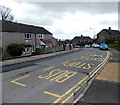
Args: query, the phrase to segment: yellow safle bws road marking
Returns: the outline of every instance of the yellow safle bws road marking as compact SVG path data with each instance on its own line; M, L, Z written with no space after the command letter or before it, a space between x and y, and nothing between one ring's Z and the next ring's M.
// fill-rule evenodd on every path
M26 86L26 85L15 81L20 80L29 76L31 75L27 75L25 76L24 76L20 78L18 78L12 81L9 82L11 82L18 85L22 86Z

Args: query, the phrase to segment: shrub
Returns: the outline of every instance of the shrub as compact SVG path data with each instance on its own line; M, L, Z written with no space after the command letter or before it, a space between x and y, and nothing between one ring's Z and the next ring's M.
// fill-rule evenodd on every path
M7 48L7 52L12 56L21 56L24 49L24 46L20 44L16 43L13 43L9 44Z

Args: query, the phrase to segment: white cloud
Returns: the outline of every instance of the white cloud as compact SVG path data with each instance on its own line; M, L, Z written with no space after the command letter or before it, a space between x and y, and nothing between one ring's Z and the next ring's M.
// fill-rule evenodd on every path
M74 37L82 34L86 36L90 36L93 37L94 33L94 29L96 34L104 28L106 28L110 27L113 29L117 29L118 27L118 14L117 3L109 3L111 2L105 3L93 3L85 2L75 3L77 2L71 3L70 2L64 3L65 2L59 3L51 3L53 2L48 3L32 2L33 3L27 2L20 2L16 0L2 0L0 4L1 4L12 9L12 13L17 21L17 22L21 22L27 24L31 24L45 27L47 29L55 35L53 35L55 38L70 39ZM91 30L89 29L92 28Z
M77 35L77 36L82 34L86 36L90 36L93 37L94 31L95 29L95 34L97 34L101 29L111 27L114 29L118 29L116 28L118 27L116 23L115 25L117 26L115 26L112 24L109 24L109 27L106 23L98 24L102 21L106 21L106 20L110 23L113 21L115 21L117 23L117 16L118 18L117 14L108 14L100 15L102 14L97 14L93 16L90 14L79 12L74 13L76 14L67 13L62 20L54 20L54 22L52 26L51 27L51 31L56 34L58 33L61 34L65 33L63 34L66 34L62 37L66 38L66 36L71 35ZM69 36L71 38L75 36ZM89 29L92 28L92 30Z

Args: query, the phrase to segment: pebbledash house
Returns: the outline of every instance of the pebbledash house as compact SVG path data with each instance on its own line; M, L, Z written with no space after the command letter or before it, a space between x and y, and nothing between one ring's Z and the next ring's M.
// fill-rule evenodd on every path
M44 49L50 47L56 46L57 45L57 41L52 35L52 33L45 29L45 28L37 26L31 25L29 25L18 23L8 21L4 21L0 20L0 33L1 31L0 41L2 41L2 45L0 46L2 50L2 54L3 58L5 56L9 56L9 53L8 55L6 48L7 50L7 46L11 43L18 43L23 45L25 49L23 52L23 56L30 55L32 55L36 50L36 48Z

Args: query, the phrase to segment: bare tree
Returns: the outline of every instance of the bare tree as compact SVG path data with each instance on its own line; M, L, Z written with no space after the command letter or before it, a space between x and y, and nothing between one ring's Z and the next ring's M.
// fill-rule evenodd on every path
M11 9L1 5L0 7L0 11L1 19L4 20L9 21L13 21L14 19L14 17L11 13Z

